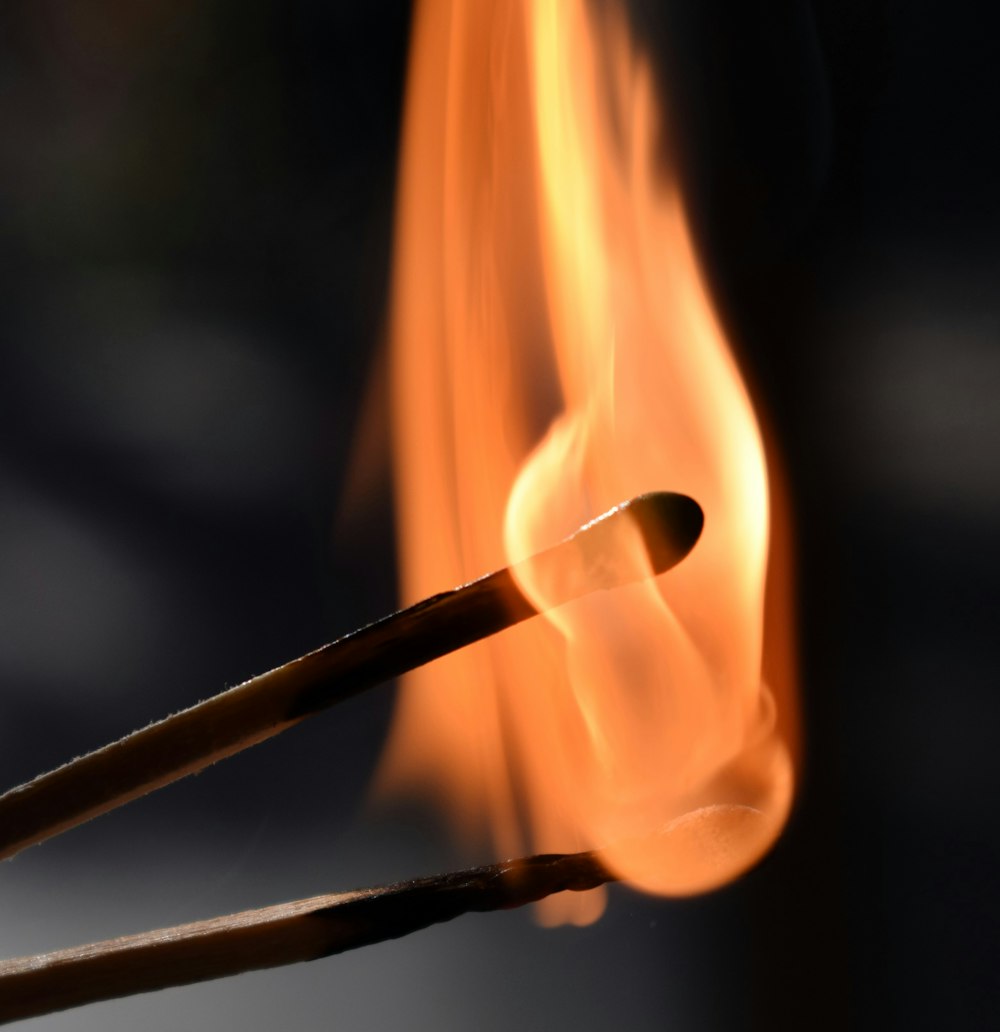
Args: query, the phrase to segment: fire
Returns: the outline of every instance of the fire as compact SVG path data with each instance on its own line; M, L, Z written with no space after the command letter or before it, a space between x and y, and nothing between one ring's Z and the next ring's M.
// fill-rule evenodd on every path
M676 180L660 161L661 128L650 67L636 54L621 13L580 0L426 0L416 9L402 158L391 321L392 397L404 601L408 602L536 553L624 499L655 489L683 492L698 500L707 515L703 539L676 571L573 603L413 674L403 688L379 783L434 791L468 834L489 826L499 853L602 848L619 873L642 889L674 895L706 890L738 875L765 852L786 820L794 788L789 666L784 660L788 614L777 606L767 467L760 429L708 297ZM587 921L601 913L603 896L550 901L544 919ZM546 589L524 576L521 588L543 609Z

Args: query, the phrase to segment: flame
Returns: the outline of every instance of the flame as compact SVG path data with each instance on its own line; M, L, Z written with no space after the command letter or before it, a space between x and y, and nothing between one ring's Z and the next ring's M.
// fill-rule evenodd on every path
M408 602L536 553L622 500L656 488L684 492L699 500L707 516L703 537L690 557L666 575L572 603L412 674L403 686L378 785L433 791L468 834L489 826L498 851L600 849L620 875L645 890L680 895L715 887L755 862L779 833L792 802L793 772L787 622L769 565L769 488L761 431L707 294L676 179L661 167L661 128L650 66L635 53L621 12L575 0L425 0L416 10L402 154L391 322L392 399L404 601ZM591 920L604 906L599 892L581 900L548 900L544 920ZM546 588L522 574L521 589L544 609Z

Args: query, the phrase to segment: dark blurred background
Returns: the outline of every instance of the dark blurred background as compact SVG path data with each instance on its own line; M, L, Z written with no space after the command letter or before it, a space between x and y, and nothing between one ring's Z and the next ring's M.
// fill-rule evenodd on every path
M524 913L479 916L328 961L96 1006L32 1023L35 1029L315 1028L736 1029L997 1027L998 695L995 586L1000 570L995 528L1000 510L1000 231L996 17L975 4L865 0L724 4L636 0L635 28L660 70L676 150L722 315L786 465L795 518L806 767L797 811L777 850L742 882L704 899L662 902L615 889L607 916L593 928L540 931ZM11 785L389 611L395 604L391 493L376 463L385 443L379 372L410 4L156 0L9 0L0 7L0 784ZM364 794L389 720L389 688L0 866L0 953L23 954L292 898L446 869L458 859L426 814L366 812Z

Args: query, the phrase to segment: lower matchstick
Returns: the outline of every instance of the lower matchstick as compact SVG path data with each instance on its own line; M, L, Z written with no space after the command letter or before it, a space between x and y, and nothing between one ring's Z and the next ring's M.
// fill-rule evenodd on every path
M516 572L508 568L428 599L75 760L0 796L0 860L251 746L344 699L536 615L538 611L519 589ZM546 551L525 561L535 582L545 584L552 607L597 590L612 588L663 572L682 560L694 546L702 530L703 514L697 503L684 495L660 492L643 495L614 508ZM636 543L644 553L644 561L636 562Z
M586 890L616 879L594 852L535 856L379 888L316 897L30 957L0 961L0 1023L41 1015L103 1000L224 977L238 973L316 959L402 936L467 913L519 907L564 890Z

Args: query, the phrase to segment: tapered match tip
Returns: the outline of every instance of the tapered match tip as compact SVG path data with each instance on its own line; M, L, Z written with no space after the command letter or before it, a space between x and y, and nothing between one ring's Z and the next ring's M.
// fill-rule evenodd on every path
M651 492L636 497L622 507L628 511L642 534L654 575L662 573L676 565L688 555L700 537L704 524L704 514L700 505L693 499L685 495L671 492Z
M651 492L619 504L583 526L559 544L511 566L509 571L536 610L545 611L597 590L609 590L657 576L677 565L690 553L700 536L704 522L703 510L691 497L671 492Z

